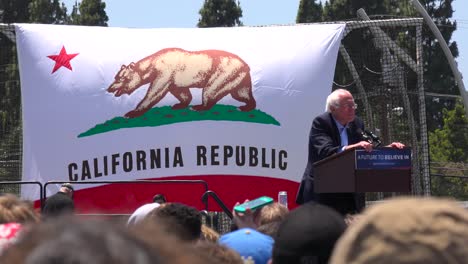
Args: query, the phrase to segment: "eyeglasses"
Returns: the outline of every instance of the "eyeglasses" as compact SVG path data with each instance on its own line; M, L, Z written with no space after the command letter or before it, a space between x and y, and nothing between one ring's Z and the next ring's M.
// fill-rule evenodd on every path
M358 105L355 103L351 103L347 104L343 104L339 106L341 107L344 107L354 109L354 110L357 109Z

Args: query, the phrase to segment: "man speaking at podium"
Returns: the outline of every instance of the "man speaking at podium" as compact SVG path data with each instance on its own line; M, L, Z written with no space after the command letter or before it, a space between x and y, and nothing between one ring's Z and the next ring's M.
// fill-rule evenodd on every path
M361 193L314 193L314 172L313 163L321 160L327 157L345 150L355 148L362 148L369 152L373 150L373 145L365 137L363 133L364 127L362 120L355 116L355 111L357 106L352 95L349 91L342 89L337 89L328 96L326 102L326 112L316 117L313 121L309 139L308 161L296 198L296 203L302 204L312 200L325 205L332 207L343 215L358 213L365 207L365 195ZM388 146L402 149L405 146L397 141Z

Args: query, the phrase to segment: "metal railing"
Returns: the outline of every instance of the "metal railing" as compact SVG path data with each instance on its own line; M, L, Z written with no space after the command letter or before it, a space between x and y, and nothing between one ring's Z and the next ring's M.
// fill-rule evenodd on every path
M84 184L88 185L89 184L130 184L128 183L135 184L191 184L200 184L204 186L204 193L208 192L208 185L206 181L200 180L120 180L118 181L102 181L74 182L71 183L75 185ZM53 184L58 184L69 183L69 181L49 181L44 184L43 193L43 199L47 198L47 186ZM208 210L208 201L204 202L205 210Z
M231 220L233 217L233 215L231 211L224 203L215 192L210 190L211 191L206 191L202 196L202 202L206 204L208 203L208 198L211 197L215 200L224 212Z
M43 193L44 187L41 182L35 181L0 181L0 186L5 185L38 185L39 189L39 195L40 207L42 211L44 198Z

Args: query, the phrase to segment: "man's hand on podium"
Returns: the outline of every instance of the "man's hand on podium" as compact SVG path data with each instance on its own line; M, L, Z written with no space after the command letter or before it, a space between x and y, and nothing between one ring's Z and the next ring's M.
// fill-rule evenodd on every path
M363 148L365 151L370 152L372 151L373 147L374 146L370 143L366 141L361 141L357 143L351 145L345 146L345 150L350 149L359 148Z
M402 143L398 142L393 142L390 144L386 146L388 147L400 149L402 149L406 146Z

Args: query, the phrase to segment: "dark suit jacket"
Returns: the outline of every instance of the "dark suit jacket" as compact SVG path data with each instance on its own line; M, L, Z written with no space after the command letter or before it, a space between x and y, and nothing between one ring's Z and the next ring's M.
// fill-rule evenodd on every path
M331 113L326 112L316 117L313 122L309 137L308 161L297 196L296 201L298 204L302 204L311 200L314 200L329 205L326 200L329 198L334 199L333 194L329 195L324 195L313 193L313 182L314 174L313 163L337 153L341 145L341 140L339 132ZM364 140L360 132L364 130L363 122L357 117L351 122L350 122L347 129L348 139L348 145L356 143ZM362 200L362 194L358 197L348 194L337 194L338 196L349 197L342 200L349 200L348 202L353 202L356 208L355 209L357 212L363 206L361 201L355 201L358 200ZM351 209L344 209L334 208L339 211L348 210L353 210ZM343 201L339 199L341 204Z

